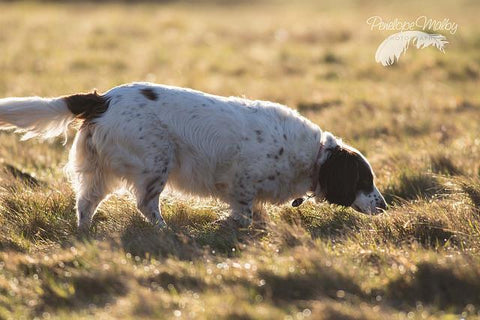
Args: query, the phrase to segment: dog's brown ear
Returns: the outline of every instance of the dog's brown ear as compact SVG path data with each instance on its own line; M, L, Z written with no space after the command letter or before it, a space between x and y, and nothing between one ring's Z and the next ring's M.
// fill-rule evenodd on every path
M351 151L341 147L337 147L332 150L330 155L325 162L321 165L319 173L319 184L322 193L328 202L345 206L349 206L355 201L357 186L359 179L359 164L357 155Z

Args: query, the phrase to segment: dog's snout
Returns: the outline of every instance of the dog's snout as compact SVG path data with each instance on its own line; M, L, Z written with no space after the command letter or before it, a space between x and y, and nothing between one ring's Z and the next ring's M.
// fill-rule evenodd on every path
M357 197L351 207L358 211L363 213L376 215L384 212L387 208L387 204L384 198L380 192L375 188L374 192L368 193L358 193Z

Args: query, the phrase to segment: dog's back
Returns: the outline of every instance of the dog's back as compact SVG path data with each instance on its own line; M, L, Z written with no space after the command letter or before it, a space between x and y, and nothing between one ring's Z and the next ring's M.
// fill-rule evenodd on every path
M128 149L121 152L133 159L125 166L114 169L128 175L128 169L145 166L145 155L157 150L163 154L171 153L170 159L173 163L170 170L169 182L175 187L192 194L225 197L234 175L248 172L255 177L257 181L266 180L262 189L276 193L270 200L283 200L282 189L282 182L270 178L278 176L278 172L290 171L292 175L298 175L294 167L304 170L305 163L311 163L321 134L319 128L286 107L266 101L254 101L232 97L222 97L188 89L144 83L136 83L115 88L104 94L109 102L109 109L95 121L98 134L94 136L94 144L108 157L114 154L113 158L116 162L121 155L111 149Z

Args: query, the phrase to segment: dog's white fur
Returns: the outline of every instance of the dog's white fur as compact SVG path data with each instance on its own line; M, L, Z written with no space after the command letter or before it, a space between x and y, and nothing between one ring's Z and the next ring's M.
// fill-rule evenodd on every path
M67 167L77 194L77 207L79 227L88 228L94 213L101 201L120 186L125 183L136 196L138 208L149 221L158 226L165 224L159 209L159 196L167 183L178 189L191 194L217 197L230 204L233 218L248 226L251 220L252 207L255 203L264 201L279 203L301 196L312 191L321 199L321 190L310 190L315 169L328 157L328 150L342 143L329 133L321 131L319 127L287 107L267 101L254 101L232 97L222 97L182 88L144 83L134 83L113 88L102 96L108 100L109 105L106 112L82 126L75 138L70 154ZM75 117L70 111L64 98L47 99L35 97L0 99L0 129L16 128L27 133L26 138L37 136L48 138L62 134ZM364 194L355 204L365 212L375 212L375 202ZM155 96L149 98L144 92L145 88ZM318 155L321 144L325 151ZM374 193L382 197L375 187Z

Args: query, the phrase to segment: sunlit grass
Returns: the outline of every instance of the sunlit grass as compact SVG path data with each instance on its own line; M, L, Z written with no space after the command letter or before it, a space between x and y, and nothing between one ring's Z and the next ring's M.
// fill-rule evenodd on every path
M76 318L299 319L473 318L480 313L480 156L479 29L476 3L432 2L358 2L342 0L333 3L269 1L259 3L247 2L135 4L35 3L0 3L0 96L46 95L57 96L96 88L101 92L124 82L147 81L190 87L221 95L233 95L283 102L361 150L372 163L379 187L391 206L385 214L373 217L333 205L305 202L301 207L267 206L260 222L248 229L230 230L212 223L227 213L225 205L213 200L188 199L169 192L162 201L162 209L169 228L159 232L141 218L129 196L113 196L98 210L89 236L76 233L73 193L63 173L69 143L28 141L20 143L18 135L0 132L0 318ZM370 31L364 21L373 14L414 18L428 6L432 17L447 17L460 23L458 34L447 36L450 42L444 55L431 48L420 50L410 49L397 65L386 69L374 62L375 49L388 33Z

